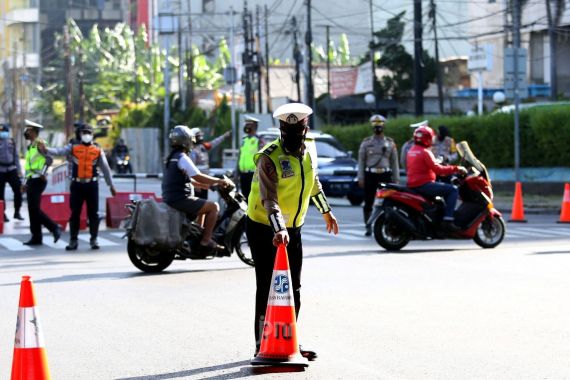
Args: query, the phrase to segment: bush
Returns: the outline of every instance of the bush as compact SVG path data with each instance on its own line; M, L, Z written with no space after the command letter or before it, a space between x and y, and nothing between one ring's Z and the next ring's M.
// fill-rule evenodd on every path
M568 146L570 139L570 107L566 106L535 107L520 112L520 165L526 167L563 166L570 166L570 150ZM448 127L452 135L457 142L464 140L468 141L473 151L483 163L489 167L499 168L504 167L514 167L514 113L507 114L499 113L477 117L457 116L429 118L431 127L436 131L438 126L443 125ZM352 150L356 156L362 139L372 134L372 129L367 123L348 126L327 126L323 128L324 132L334 135L348 150ZM385 130L386 135L393 138L399 147L412 136L413 131L408 125L424 120L423 118L403 117L387 121Z

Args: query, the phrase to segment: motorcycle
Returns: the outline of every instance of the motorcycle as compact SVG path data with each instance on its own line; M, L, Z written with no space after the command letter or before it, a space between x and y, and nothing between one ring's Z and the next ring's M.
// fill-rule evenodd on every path
M162 249L154 247L137 245L130 236L128 236L127 251L132 263L143 272L154 273L160 272L165 269L175 260L199 260L212 259L216 257L228 257L235 251L237 255L245 264L253 266L254 264L245 232L245 225L247 206L245 197L235 190L235 185L227 188L211 187L211 189L218 192L223 201L223 210L220 211L213 234L213 240L217 243L224 246L223 250L210 252L206 254L199 253L197 248L203 233L203 228L197 223L191 220L188 234L182 244L174 249ZM130 214L127 218L132 217L136 204L130 204L128 207Z
M129 155L122 154L117 157L116 162L117 173L122 174L130 173L132 172L130 164L130 159Z
M484 248L494 248L503 240L506 230L505 223L500 212L494 208L492 185L486 168L473 154L467 142L463 141L456 145L461 159L461 164L467 167L468 171L466 175L453 177L452 181L459 189L459 195L462 202L454 214L454 223L459 227L459 231L450 231L440 227L444 217L445 204L444 199L438 196L433 199L428 198L407 187L395 184L381 184L377 192L374 210L368 222L373 228L374 236L377 243L387 250L396 251L404 247L412 240L451 239L473 239L475 243Z

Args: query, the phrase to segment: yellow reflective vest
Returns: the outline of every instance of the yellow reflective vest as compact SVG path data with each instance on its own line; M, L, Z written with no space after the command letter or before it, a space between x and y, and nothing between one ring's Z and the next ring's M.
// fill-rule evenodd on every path
M240 148L239 165L239 172L251 172L255 170L256 165L254 161L254 155L258 152L259 148L259 138L256 136L245 136L243 140L242 144Z
M286 154L282 147L279 138L264 147L261 151L254 156L254 162L257 163L261 155L265 155L271 159L275 166L278 178L277 191L278 203L282 213L286 228L299 227L303 225L317 176L317 164L316 149L313 141L305 140L306 148L302 157L298 157ZM261 201L258 169L256 168L248 201L248 209L247 214L250 219L261 224L270 225L269 216Z
M41 175L45 165L46 165L46 159L38 150L37 145L40 140L36 139L29 147L26 153L25 160L25 173L26 178L28 178Z

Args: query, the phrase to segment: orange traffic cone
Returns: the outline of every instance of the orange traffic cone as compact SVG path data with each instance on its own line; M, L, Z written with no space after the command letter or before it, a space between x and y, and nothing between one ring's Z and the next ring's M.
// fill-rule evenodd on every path
M259 354L251 360L251 365L308 366L308 361L301 356L296 334L296 320L294 300L291 288L291 277L286 247L282 243L278 248L275 261L262 335Z
M561 209L560 219L559 219L558 223L570 223L570 184L566 183L565 185L562 204Z
M515 193L515 197L514 195L511 217L508 222L517 222L526 223L527 221L524 217L524 210L522 190L522 186L520 182L516 182Z
M22 278L17 322L11 380L47 380L51 379L48 364L44 340L39 321L38 311L36 307L35 297L32 283L29 276L23 276Z

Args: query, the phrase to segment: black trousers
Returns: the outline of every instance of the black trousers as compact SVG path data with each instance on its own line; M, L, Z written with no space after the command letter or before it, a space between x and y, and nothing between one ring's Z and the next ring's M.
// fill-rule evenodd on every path
M96 238L98 234L99 220L98 212L99 190L97 181L82 183L72 181L70 188L70 201L71 215L69 223L70 223L70 240L76 240L79 232L81 212L84 202L87 204L87 213L88 217L90 234L92 239Z
M55 231L57 224L46 215L40 208L41 196L47 185L46 181L40 178L30 178L27 182L27 187L26 194L27 192L28 209L32 239L36 241L42 241L42 234L41 229L43 225L51 232Z
M254 327L256 346L259 350L261 333L263 329L266 310L269 293L277 249L272 242L274 234L273 229L269 226L255 222L247 217L246 226L246 233L253 258L255 262L256 286L256 297ZM287 249L291 275L292 288L295 305L295 309L297 318L300 308L300 297L302 261L303 254L302 249L301 232L301 228L287 228L290 240Z
M364 204L363 209L365 213L371 213L374 202L375 196L378 186L381 182L388 183L392 182L392 172L382 173L379 174L375 173L365 172L364 183Z
M251 183L253 178L254 172L243 172L245 173L240 173L240 185L242 193L245 197L247 201L249 194L251 190Z
M18 171L15 169L8 172L0 172L0 200L5 200L5 186L7 182L9 184L14 194L14 206L15 212L19 212L22 204L21 181L18 175Z

